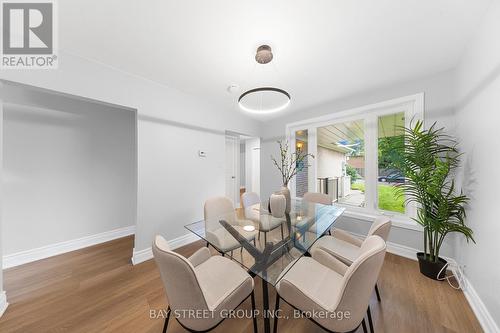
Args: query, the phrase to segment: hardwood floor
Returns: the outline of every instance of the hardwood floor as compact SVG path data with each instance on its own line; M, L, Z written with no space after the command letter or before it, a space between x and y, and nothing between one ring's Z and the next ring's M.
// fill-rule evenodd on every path
M134 238L127 237L121 239L9 269L4 271L4 283L10 305L0 321L0 332L38 332L162 332L163 319L150 319L150 309L158 310L166 307L166 299L155 263L151 260L136 266L130 264ZM380 304L373 295L371 303L376 332L482 332L479 324L461 291L452 290L445 282L438 282L425 278L419 273L417 262L387 253L379 281L382 300ZM324 332L307 319L279 320L279 332ZM212 332L252 332L252 323L250 319L228 319ZM188 256L204 244L200 241L178 249L179 253ZM261 280L256 276L257 307L261 309ZM168 333L185 332L175 320L171 320ZM250 309L250 299L241 304L241 309ZM259 319L259 332L264 327ZM270 304L275 304L273 294ZM292 311L286 305L284 311Z

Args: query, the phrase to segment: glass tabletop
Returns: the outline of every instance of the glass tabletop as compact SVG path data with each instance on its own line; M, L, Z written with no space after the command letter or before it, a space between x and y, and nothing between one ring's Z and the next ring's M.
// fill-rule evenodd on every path
M250 272L261 277L274 286L289 268L312 247L315 241L328 231L345 209L335 205L324 205L297 199L292 201L290 212L278 217L271 215L266 208L259 204L246 208L242 214L237 214L235 210L186 225L185 228L199 236L221 253L230 257L242 265Z

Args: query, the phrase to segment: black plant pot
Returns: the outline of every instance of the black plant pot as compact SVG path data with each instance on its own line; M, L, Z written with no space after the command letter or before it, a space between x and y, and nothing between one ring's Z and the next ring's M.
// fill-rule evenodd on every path
M417 256L419 264L420 272L424 275L432 279L436 280L440 279L444 279L446 273L446 269L442 269L448 262L440 257L439 257L437 262L433 262L426 259L423 252L418 252ZM438 276L439 273L439 278Z

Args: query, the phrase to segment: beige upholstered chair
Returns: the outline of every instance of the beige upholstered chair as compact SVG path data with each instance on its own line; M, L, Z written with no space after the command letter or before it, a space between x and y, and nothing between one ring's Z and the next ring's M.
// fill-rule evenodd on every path
M317 324L328 331L339 332L354 332L361 324L365 333L367 332L364 317L368 310L369 300L383 263L386 250L386 243L378 236L369 236L361 247L360 254L349 267L320 248L315 249L312 253L312 257L302 257L296 261L290 269L286 272L277 285L278 296L276 300L276 311L279 307L281 298L296 309L310 313L318 313L319 315L311 319ZM275 319L273 332L277 332L277 319ZM339 315L348 313L341 321Z
M303 196L303 200L312 203L316 203L326 205L332 205L332 201L328 195L326 194L315 192L306 192ZM326 231L330 234L331 234L330 230Z
M168 243L162 236L156 236L152 246L154 257L159 269L169 303L168 313L162 332L166 332L171 312L183 327L190 331L206 331L214 328L224 320L223 313L236 308L250 296L252 304L252 309L255 309L254 289L254 282L250 275L237 264L229 259L219 256L211 256L209 249L205 248L200 249L187 259L181 255L170 250ZM188 315L188 310L204 314L198 318ZM254 332L257 332L256 319L253 318Z
M259 208L260 210L260 198L258 194L254 192L246 192L241 195L241 202L243 206L243 209L252 208Z
M363 241L340 229L334 229L331 236L326 236L322 237L316 241L311 250L315 248L320 248L333 255L346 264L349 265L359 256L360 251ZM387 217L383 216L377 218L373 223L369 231L367 236L376 235L380 236L386 242L391 228L391 220Z
M218 251L223 255L228 252L238 248L242 248L241 244L220 224L220 220L223 219L230 224L243 236L250 241L254 241L258 231L246 231L242 228L247 225L255 226L255 223L247 219L241 220L236 217L236 212L230 199L223 197L216 197L206 200L204 207L204 218L206 225L206 236L208 241L215 246Z
M280 199L282 198L273 194L270 200L271 210L271 214L263 214L260 199L258 194L254 192L247 192L242 195L242 202L246 219L249 219L259 224L258 238L260 239L260 233L264 232L264 242L267 243L267 233L281 226L281 234L283 239L283 223L287 221L283 218L284 214L284 210L286 203L282 204Z
M325 205L332 205L332 201L328 195L327 194L312 192L306 192L303 196L303 200L310 202L317 203Z
M342 230L334 229L331 236L326 236L322 237L315 242L311 250L312 251L316 248L320 248L334 256L346 264L349 265L359 256L363 242L363 241ZM376 235L380 236L385 241L387 241L392 224L390 219L385 216L381 216L374 221L369 231L367 236ZM375 285L375 289L379 302L381 299L379 290L377 285Z

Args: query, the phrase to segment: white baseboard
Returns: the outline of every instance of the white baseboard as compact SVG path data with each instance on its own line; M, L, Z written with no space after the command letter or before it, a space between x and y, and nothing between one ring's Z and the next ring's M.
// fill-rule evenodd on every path
M131 259L133 265L136 265L151 259L153 258L152 248L150 247L142 250L133 250L133 255Z
M417 249L403 245L387 241L386 244L387 248L387 252L404 257L409 259L416 260L417 260L416 253L419 252ZM356 237L362 240L366 238L366 235L357 234L347 230L343 229L342 230L347 232Z
M466 298L473 311L481 325L485 333L499 333L500 329L490 313L483 302L470 282L469 282L465 276L465 287L463 291Z
M168 241L169 246L173 249L175 249L185 245L187 245L200 239L199 237L192 233L189 233L174 239ZM151 259L153 258L153 255L151 247L141 250L136 250L134 248L132 260L133 265L136 265Z
M135 232L135 226L131 226L109 231L98 234L67 241L53 244L37 248L3 256L3 269L13 267L38 260L80 249L98 244L134 234Z
M485 333L500 333L500 329L485 305L470 282L460 269L457 263L453 258L443 257L449 263L454 275L458 276L457 274L463 278L464 284L462 290L470 306L479 322ZM387 242L387 251L394 254L411 259L417 260L416 253L419 250L405 246L389 242Z
M485 333L500 333L500 330L497 324L474 288L460 268L456 261L452 258L446 257L442 257L449 262L449 266L456 277L458 274L463 277L464 283L463 292L470 306L478 320ZM421 251L416 249L402 245L390 242L387 242L387 252L417 261L416 253ZM365 236L350 232L346 230L344 230L361 239L365 239Z
M387 248L387 252L404 257L409 259L416 260L417 260L417 258L416 253L419 252L417 249L399 244L391 242L386 242Z
M6 299L6 293L5 291L1 291L0 294L0 318L8 307L7 297Z

